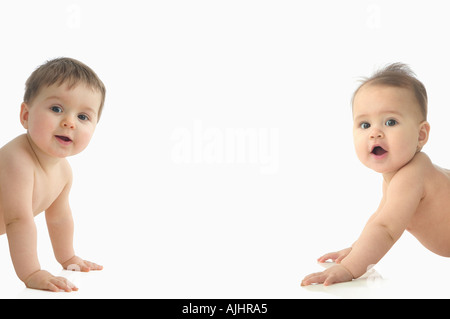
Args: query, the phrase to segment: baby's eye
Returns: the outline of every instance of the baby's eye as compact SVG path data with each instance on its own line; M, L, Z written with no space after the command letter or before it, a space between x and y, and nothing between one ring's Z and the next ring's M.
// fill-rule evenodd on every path
M391 119L387 121L386 121L385 125L389 127L390 126L394 126L399 122L395 121L397 120Z
M88 121L89 119L89 117L88 116L84 114L80 114L79 116L78 114L78 118L82 121Z
M58 106L53 106L50 108L53 112L58 113L62 113L62 108Z
M366 122L364 122L360 124L360 126L362 129L366 129L370 128L370 124Z

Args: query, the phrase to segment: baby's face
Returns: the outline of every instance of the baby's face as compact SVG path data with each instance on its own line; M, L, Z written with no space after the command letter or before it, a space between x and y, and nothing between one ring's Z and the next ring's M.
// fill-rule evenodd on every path
M353 129L354 143L357 155L361 162L368 167L380 173L387 173L394 172L408 163L426 142L428 130L425 135L423 125L429 125L424 120L413 92L408 89L381 85L372 85L368 84L360 89L355 97L353 105L353 116L354 124Z
M101 101L101 94L89 88L85 85L81 83L70 89L65 83L59 86L55 85L43 88L40 92L33 100L30 105L23 103L21 113L21 120L22 124L28 131L28 133L32 140L42 151L51 156L61 158L74 155L79 153L87 147L96 127L99 108Z

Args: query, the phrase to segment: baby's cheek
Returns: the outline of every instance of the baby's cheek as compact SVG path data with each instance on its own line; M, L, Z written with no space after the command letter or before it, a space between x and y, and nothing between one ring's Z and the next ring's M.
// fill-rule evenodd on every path
M358 157L361 161L364 160L365 156L367 152L366 149L366 145L361 142L357 140L355 140L354 144L356 153Z
M44 119L40 120L31 122L30 123L28 131L34 142L38 145L42 147L47 146L45 145L49 142L48 139L52 137L51 133L53 130L53 125Z
M402 155L405 159L409 159L409 160L413 157L416 152L418 144L418 139L415 138L413 134L412 134L408 136L404 136L403 138L397 140L395 144L396 149L398 150L398 154Z
M84 130L80 132L78 142L78 147L81 149L78 151L81 151L85 149L88 145L93 135L93 130Z

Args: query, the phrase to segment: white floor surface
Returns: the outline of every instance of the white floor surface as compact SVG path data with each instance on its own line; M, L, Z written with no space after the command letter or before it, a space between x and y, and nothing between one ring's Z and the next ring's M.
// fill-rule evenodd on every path
M403 261L405 255L399 251L412 243L405 242L392 252L392 256L388 256L368 274L354 281L330 286L316 285L301 288L300 281L307 273L320 271L324 265L317 265L312 258L290 256L272 255L280 262L270 263L271 255L261 259L223 259L221 263L217 255L210 254L211 262L207 266L203 258L185 258L185 264L171 265L162 260L160 264L156 261L145 266L134 265L126 260L112 259L104 259L104 271L85 273L62 271L49 257L47 261L54 267L46 268L56 275L65 276L79 287L79 291L70 293L56 293L27 289L23 285L15 276L10 261L0 263L0 298L49 298L54 299L99 298L260 298L286 298L290 299L331 298L449 298L450 275L448 269L449 260L429 253L416 242L416 262L413 258ZM9 258L4 249L6 241L4 237L0 239L1 258Z

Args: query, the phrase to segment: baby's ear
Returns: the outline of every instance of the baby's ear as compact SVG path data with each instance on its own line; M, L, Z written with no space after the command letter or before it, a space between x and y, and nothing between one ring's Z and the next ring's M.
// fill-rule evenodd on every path
M423 121L420 125L419 130L419 138L418 142L420 147L423 147L427 142L429 137L430 129L430 125L427 121Z
M27 129L28 129L28 123L29 109L29 105L28 107L27 103L24 102L21 104L20 119L21 123L24 128Z

